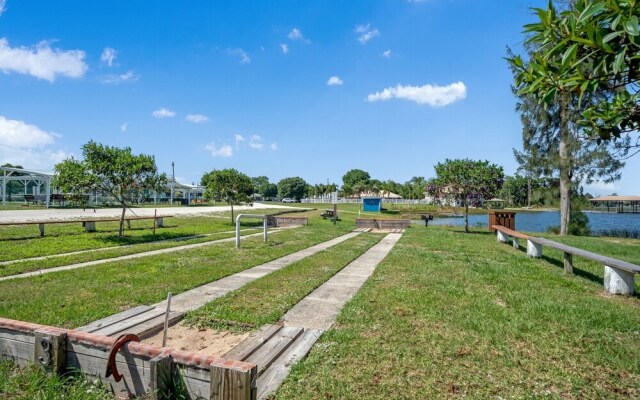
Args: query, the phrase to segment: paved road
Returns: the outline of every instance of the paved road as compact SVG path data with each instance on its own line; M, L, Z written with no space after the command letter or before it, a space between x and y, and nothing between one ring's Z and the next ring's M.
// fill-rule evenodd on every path
M48 220L70 220L86 218L113 217L119 217L122 209L112 208L107 209L88 209L84 210L80 209L70 209L4 210L0 211L0 222L20 222ZM192 215L214 213L220 213L230 211L230 206L200 206L198 207L164 207L156 209L159 215ZM293 207L264 203L254 203L253 207L245 206L238 206L234 207L234 211L281 208L284 209L292 209ZM126 215L149 216L154 216L154 208L134 208L133 212L128 209Z

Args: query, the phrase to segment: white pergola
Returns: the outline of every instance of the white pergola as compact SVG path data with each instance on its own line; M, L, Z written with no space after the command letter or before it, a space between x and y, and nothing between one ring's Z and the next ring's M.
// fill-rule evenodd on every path
M199 195L197 194L203 195L206 187L195 185L191 185L182 183L172 180L167 183L167 187L171 190L171 205L173 202L174 194L175 190L180 190L186 193L189 204L191 201L192 195ZM157 201L154 197L154 203Z
M44 184L45 196L44 201L47 208L50 206L51 182L53 177L53 173L24 169L8 167L0 167L0 171L2 180L1 192L2 198L2 205L6 206L6 192L7 182L14 181L20 182L24 185L25 195L27 195L27 188L29 183L32 182L36 184L34 196L40 195L40 187Z

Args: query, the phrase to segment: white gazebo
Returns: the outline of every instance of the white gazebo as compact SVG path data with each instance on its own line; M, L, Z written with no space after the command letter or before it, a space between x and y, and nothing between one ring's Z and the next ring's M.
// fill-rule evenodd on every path
M53 177L53 173L32 170L8 167L0 167L0 170L2 182L1 190L2 200L2 206L6 205L6 194L7 183L13 181L17 181L22 183L24 187L24 196L28 195L27 190L28 184L32 182L36 185L33 188L34 199L42 198L41 187L44 186L44 205L48 208L50 203L51 183Z
M167 187L170 189L171 195L170 194L171 205L173 201L175 190L180 190L185 193L188 200L188 204L190 204L192 197L203 196L206 187L196 185L192 185L181 183L175 180L171 180L167 183ZM154 197L154 203L157 201Z

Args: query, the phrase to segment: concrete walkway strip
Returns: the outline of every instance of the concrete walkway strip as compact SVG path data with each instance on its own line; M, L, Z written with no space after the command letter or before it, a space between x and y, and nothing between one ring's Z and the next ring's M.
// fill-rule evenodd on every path
M357 236L359 233L352 232L347 234L279 258L266 263L229 276L172 297L171 310L178 312L185 312L199 308L231 291L236 290L248 283L267 275L270 273L283 268L291 264ZM166 309L166 300L153 306Z
M171 303L171 313L177 317L171 322L176 322L183 316L185 312L199 308L231 291L236 290L250 282L305 258L359 235L352 232L282 257L263 264L237 273L173 296ZM166 311L166 300L140 309L140 313L134 313L128 310L118 314L113 315L76 329L86 331L92 330L93 333L109 335L125 331L137 334L141 337L156 332L164 320L157 316Z
M350 300L373 273L378 264L385 258L400 238L403 233L391 233L339 272L292 308L283 318L285 327L294 328L304 328L304 333L288 347L259 377L257 381L258 392L257 399L268 399L280 386L287 376L292 365L306 356L321 334L332 326L346 302ZM268 340L265 345L270 345Z
M199 234L152 241L140 243L117 246L105 247L100 248L83 250L65 253L52 254L43 256L10 260L0 262L0 266L8 265L30 261L37 261L54 258L89 253L128 248L145 245L164 243L173 242L177 242L207 237L216 235L229 234L235 233L235 230L231 231L223 231L204 234ZM241 232L257 230L259 228L247 228L245 229L241 229Z
M235 235L234 237L198 243L155 250L138 253L116 257L91 261L64 266L40 270L19 274L2 277L0 277L0 282L8 280L35 276L50 273L81 268L107 263L132 259L150 256L203 247L215 244L235 241ZM241 236L241 239L257 236L262 236L264 233L257 233ZM273 229L270 233L276 233L282 230L282 229L277 230Z

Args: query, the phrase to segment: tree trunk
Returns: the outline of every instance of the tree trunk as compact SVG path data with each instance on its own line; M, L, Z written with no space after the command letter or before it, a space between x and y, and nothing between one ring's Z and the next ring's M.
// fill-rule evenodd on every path
M568 101L565 96L560 102L560 122L559 161L559 168L560 180L559 184L560 194L560 235L568 235L571 207L571 201L570 197L571 189L571 162L568 148L570 136L568 116Z
M234 214L233 205L232 203L230 204L231 208L231 225L234 225Z
M469 232L468 212L469 206L468 208L468 204L465 200L464 204L465 208L465 232Z
M532 187L532 179L530 176L528 179L528 191L527 196L528 194L527 201L527 207L529 208L531 207Z
M122 208L122 212L119 225L119 232L118 236L121 237L124 235L124 221L126 209L126 204L123 202L121 202Z

